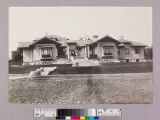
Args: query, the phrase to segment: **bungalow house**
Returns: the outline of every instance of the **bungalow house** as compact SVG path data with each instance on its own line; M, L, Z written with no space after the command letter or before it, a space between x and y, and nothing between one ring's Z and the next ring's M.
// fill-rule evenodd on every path
M126 40L122 38L118 41L121 43L117 45L118 49L118 59L123 61L130 62L144 62L145 60L144 56L144 52L146 45L136 42L132 41L130 41Z
M70 59L72 55L75 59L77 57L93 59L98 59L102 61L103 62L112 62L116 61L131 62L143 62L144 60L144 49L146 46L142 44L135 42L126 40L122 38L119 40L117 40L109 36L105 36L102 38L95 40L87 39L89 40L69 40L65 38L62 38L50 36L46 36L37 40L33 40L33 42L20 42L19 45L18 49L21 49L23 52L23 63L26 64L42 62L53 61L57 60L59 58L65 58Z

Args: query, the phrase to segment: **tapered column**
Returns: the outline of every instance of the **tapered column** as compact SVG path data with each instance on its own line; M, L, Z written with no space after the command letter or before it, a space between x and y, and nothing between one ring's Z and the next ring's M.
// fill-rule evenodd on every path
M69 49L69 45L67 45L67 54L69 60L70 58L70 54Z
M104 55L104 51L102 46L101 48L101 52L102 50L101 54L102 58Z
M87 57L87 51L86 46L84 47L85 57Z
M89 46L87 46L88 48L88 59L90 56L90 50Z
M116 60L118 57L118 51L117 47L115 47L113 48L114 52L114 56L113 56Z

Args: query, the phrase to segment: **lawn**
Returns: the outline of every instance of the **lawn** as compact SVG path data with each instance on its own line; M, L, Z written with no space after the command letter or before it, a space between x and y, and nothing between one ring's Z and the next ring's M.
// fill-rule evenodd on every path
M152 72L152 62L141 62L137 63L107 63L100 65L102 66L96 67L73 67L70 65L57 65L57 69L52 73L50 74L109 74L126 73L143 73ZM10 66L9 64L9 74L23 74L27 73L27 74L31 71L38 69L36 68L44 67L44 66L41 65L37 66ZM45 67L49 66L56 66L54 65L46 65Z
M17 103L50 104L62 104L60 103L69 104L150 104L153 102L152 97L153 97L152 86L152 62L146 62L144 63L111 63L103 64L99 67L71 67L71 65L59 65L55 71L48 76L28 77L29 72L43 66L9 66L9 79L8 83L9 93L9 102L17 104Z
M17 104L21 103L38 104L151 104L153 95L152 88L152 73L126 73L122 74L70 74L56 75L36 77L22 77L24 78L18 77L10 77L8 82L9 94L9 103Z

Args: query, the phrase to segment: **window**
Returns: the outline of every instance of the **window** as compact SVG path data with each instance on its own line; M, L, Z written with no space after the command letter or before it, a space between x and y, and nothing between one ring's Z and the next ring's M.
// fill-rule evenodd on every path
M106 55L113 55L113 47L110 47L106 46L104 47L103 48L103 54Z
M128 47L126 47L125 50L125 54L129 54L130 52Z
M140 49L139 48L135 48L135 52L136 54L140 54Z
M139 59L136 59L136 62L139 62Z
M51 48L43 48L42 47L41 52L42 57L51 57Z
M120 49L117 49L117 54L120 54Z

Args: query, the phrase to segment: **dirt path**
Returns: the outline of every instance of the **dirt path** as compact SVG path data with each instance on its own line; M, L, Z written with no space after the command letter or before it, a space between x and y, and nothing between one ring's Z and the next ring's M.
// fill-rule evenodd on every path
M132 103L136 104L143 103L152 103L152 73L129 73L125 74L92 74L88 75L88 74L61 75L57 75L31 78L32 77L13 76L13 75L9 77L9 102L12 103L31 103L35 104L38 103L45 104L43 103L50 104L57 104L61 103L70 104L105 104Z

